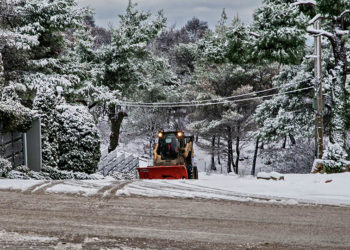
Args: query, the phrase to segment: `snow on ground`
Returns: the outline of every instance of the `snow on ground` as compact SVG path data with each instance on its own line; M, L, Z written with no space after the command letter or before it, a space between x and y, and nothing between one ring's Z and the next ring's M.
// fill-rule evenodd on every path
M0 179L0 189L15 190L24 191L31 187L35 185L39 185L44 183L44 181L38 180L26 180L8 179Z
M126 186L117 192L117 195L127 194L131 194L154 197L156 196L167 197L202 198L236 200L241 201L280 202L290 204L295 204L299 202L308 203L314 203L340 205L350 205L350 173L328 175L314 174L290 174L284 175L285 181L263 180L248 176L244 177L228 175L221 175L217 174L207 175L204 173L200 173L199 180L146 180L134 182Z
M127 195L137 195L149 197L197 198L214 199L276 203L295 205L299 203L309 203L339 205L350 205L350 173L334 174L329 175L315 174L288 174L284 175L285 180L278 181L258 179L251 176L247 176L243 177L234 175L228 175L199 173L199 180L136 180L128 182L116 181L110 177L100 180L93 180L81 181L77 180L55 181L17 180L0 179L0 189L5 190L9 189L14 190L35 192L41 190L47 193L65 193L82 195L86 196L99 194L102 195L108 194L120 196ZM119 184L120 188L116 188Z
M61 193L80 194L86 196L93 195L97 193L98 191L98 189L91 186L80 184L82 183L70 183L68 184L58 184L51 187L46 190L47 193Z
M67 180L62 183L59 183L50 187L45 191L48 193L61 193L76 194L80 194L84 196L94 195L98 193L99 190L111 184L116 180L111 177L106 177L105 179L99 180L85 180L81 181L75 180Z

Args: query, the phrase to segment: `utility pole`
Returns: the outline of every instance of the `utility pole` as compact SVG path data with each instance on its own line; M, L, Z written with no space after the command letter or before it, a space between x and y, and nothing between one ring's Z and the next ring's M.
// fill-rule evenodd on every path
M316 101L316 107L315 124L316 156L317 159L321 159L323 155L323 99L321 75L322 62L321 59L321 52L322 48L321 41L322 35L315 35L315 72L315 77L316 89L315 93ZM320 18L314 21L314 27L317 31L321 29L321 20Z

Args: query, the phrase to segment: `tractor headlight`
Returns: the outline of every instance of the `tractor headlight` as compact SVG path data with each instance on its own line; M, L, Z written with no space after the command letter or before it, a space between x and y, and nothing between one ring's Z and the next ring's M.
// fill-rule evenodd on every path
M182 131L178 131L180 132L177 132L177 137L181 138L183 136L183 132Z
M158 137L161 138L164 136L163 132L158 132Z

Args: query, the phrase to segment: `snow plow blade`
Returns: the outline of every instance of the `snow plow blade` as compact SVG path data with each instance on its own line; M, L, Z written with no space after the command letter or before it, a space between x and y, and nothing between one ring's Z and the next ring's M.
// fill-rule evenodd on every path
M178 165L180 166L160 166L152 167L154 166L149 167L137 168L139 175L140 179L188 179L188 175L186 167L182 165Z

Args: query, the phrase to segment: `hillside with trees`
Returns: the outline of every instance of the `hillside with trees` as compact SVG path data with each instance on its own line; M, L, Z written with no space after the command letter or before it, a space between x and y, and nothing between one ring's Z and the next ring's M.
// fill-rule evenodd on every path
M86 178L96 172L101 156L101 147L108 147L108 152L123 150L120 145L141 142L147 150L136 154L150 158L158 130L181 130L194 135L198 148L210 156L207 168L213 171L219 171L218 165L224 166L224 173L234 172L238 175L240 168L248 168L250 174L255 174L258 161L261 166L271 166L280 171L305 173L310 172L315 159L315 100L318 84L314 75L314 59L309 57L314 53L313 36L322 36L322 77L324 133L325 147L323 158L324 170L330 172L344 172L350 158L350 108L349 104L350 82L350 2L346 0L325 0L307 1L285 0L263 0L262 6L255 10L252 24L245 24L237 17L229 21L224 8L214 29L209 28L207 22L194 17L189 19L183 27L169 26L166 16L160 9L156 15L139 9L136 3L131 0L114 28L106 29L95 24L93 10L79 7L76 0L22 0L0 2L0 118L5 117L5 107L18 105L42 120L43 171L52 178ZM9 164L1 158L0 171L5 177L9 170ZM322 29L315 29L310 22L316 17L322 20Z

